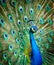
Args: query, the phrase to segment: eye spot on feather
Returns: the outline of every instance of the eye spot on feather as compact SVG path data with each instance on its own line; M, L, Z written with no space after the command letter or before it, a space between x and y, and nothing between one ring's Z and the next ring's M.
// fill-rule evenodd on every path
M38 10L41 10L41 6L42 5L38 4Z
M19 26L21 23L21 21L19 19L17 23Z
M11 30L12 37L13 36L15 36L15 30Z
M12 46L9 47L12 49Z
M12 60L10 59L9 58L8 65L12 65Z
M2 19L0 19L0 23L4 23L4 20Z
M23 34L20 32L19 31L19 35L21 39L23 38Z
M3 35L4 39L5 40L7 41L8 39L8 35L5 31Z
M8 47L8 50L12 52L13 50L13 45L11 43Z
M12 16L10 16L10 20L12 20Z
M15 2L12 2L13 5L15 5Z
M51 9L49 5L47 3L46 7L46 11L50 11Z
M47 48L48 50L50 46L49 43L45 43L46 50Z
M3 53L3 59L6 60L7 60L7 53Z
M39 21L40 24L44 24L45 23L44 18L40 18Z
M50 36L54 36L54 32L52 31L50 31L50 34L49 32Z
M5 4L6 0L1 0L3 4L4 2Z
M6 54L3 56L6 57Z
M19 43L19 39L17 38L15 39L16 43Z
M24 21L27 22L28 22L28 17L26 16L24 16Z
M1 17L0 22L0 24L3 28L4 24L4 21Z
M23 11L23 7L21 6L19 6L19 12L22 13Z
M34 11L31 7L30 11L30 15L33 15L34 13Z
M12 16L9 16L9 19L12 20Z
M0 0L3 7L7 6L6 5L6 0Z
M14 54L17 54L17 52L14 52Z
M40 37L38 37L38 41L41 42L42 42L42 38Z
M40 34L44 34L44 30L42 28L40 31Z
M48 25L53 25L53 22L50 18L46 21L50 24Z
M17 51L14 51L14 56L18 55L17 54Z
M15 7L16 3L16 1L11 1L11 5Z
M8 14L8 18L10 22L13 22L13 19L11 14Z

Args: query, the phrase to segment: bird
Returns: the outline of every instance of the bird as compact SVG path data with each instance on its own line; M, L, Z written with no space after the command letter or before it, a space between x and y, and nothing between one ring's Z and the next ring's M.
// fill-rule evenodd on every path
M0 0L0 65L54 65L54 0Z

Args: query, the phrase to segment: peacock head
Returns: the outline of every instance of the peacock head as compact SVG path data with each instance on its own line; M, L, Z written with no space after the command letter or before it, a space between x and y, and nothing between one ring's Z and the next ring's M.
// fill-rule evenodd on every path
M30 32L34 33L38 30L37 26L31 26L30 31Z

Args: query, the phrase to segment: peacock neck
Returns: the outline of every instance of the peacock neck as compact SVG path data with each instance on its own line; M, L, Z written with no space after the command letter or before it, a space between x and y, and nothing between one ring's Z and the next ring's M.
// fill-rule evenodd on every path
M36 43L36 39L35 41L34 36L32 32L28 33L30 34L30 42L32 50L31 53L32 53L31 56L32 54L31 59L31 65L42 65L42 59L40 51Z
M35 50L37 48L38 50L38 48L35 38L34 40L34 36L32 32L30 32L30 41L32 49L33 50Z

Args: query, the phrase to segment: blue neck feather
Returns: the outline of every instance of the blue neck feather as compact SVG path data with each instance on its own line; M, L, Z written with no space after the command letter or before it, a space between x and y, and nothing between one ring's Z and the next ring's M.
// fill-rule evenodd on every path
M40 51L36 43L36 40L35 40L32 32L30 32L30 41L32 50L31 53L31 65L42 65L42 59Z

